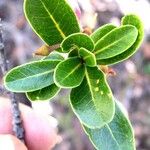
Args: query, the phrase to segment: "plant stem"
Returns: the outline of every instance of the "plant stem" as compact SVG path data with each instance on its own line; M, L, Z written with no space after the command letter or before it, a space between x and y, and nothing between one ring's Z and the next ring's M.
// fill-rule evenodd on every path
M3 76L4 75L8 69L7 67L7 63L5 57L4 45L2 35L2 27L1 18L0 20L0 65Z
M11 102L12 116L13 121L12 122L13 127L13 131L16 137L22 141L24 142L24 130L22 125L21 114L19 108L19 104L17 100L15 98L15 94L11 92L6 90L3 84L1 87L1 90L6 92L9 97ZM2 75L3 77L8 70L8 66L6 57L6 53L5 53L3 40L2 33L2 22L0 17L0 66L2 73Z

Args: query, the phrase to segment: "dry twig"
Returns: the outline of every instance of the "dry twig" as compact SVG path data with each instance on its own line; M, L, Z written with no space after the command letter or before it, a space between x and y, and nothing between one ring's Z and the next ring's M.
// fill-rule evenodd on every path
M4 94L4 90L6 92L9 97L11 102L12 110L13 122L12 120L13 127L13 131L16 137L22 141L24 142L24 129L23 129L21 117L19 107L18 102L15 98L15 94L6 90L3 84L0 88L0 89ZM2 34L2 22L0 18L0 68L2 72L2 75L3 77L8 70L8 68L6 56L4 48L4 44Z

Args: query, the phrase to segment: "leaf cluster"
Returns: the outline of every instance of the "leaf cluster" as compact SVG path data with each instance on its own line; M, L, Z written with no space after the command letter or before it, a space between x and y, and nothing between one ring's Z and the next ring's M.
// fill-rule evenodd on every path
M135 149L133 133L129 120L124 114L120 105L114 98L111 90L107 82L105 73L100 69L99 65L111 65L122 61L128 58L134 54L140 45L143 38L143 27L140 19L134 15L127 15L122 18L120 27L117 27L111 24L107 24L99 28L89 36L81 32L77 19L77 18L70 7L65 0L25 0L24 5L25 15L31 26L40 38L49 46L60 44L59 53L57 49L48 55L37 61L27 63L12 69L7 74L4 79L6 88L11 91L16 92L25 92L27 96L31 101L42 100L50 100L59 92L61 88L71 88L70 99L71 107L83 126L84 129L97 150L133 150ZM66 58L61 54L65 54Z

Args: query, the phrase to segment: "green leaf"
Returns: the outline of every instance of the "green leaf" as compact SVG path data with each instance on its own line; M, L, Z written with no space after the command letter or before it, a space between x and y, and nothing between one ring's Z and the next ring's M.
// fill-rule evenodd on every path
M95 43L99 42L97 41L99 40L104 36L109 33L109 32L115 28L117 27L111 24L107 24L105 25L104 25L96 30L96 31L91 34L91 37L94 42Z
M82 47L88 49L89 51L93 51L94 49L94 43L91 38L87 35L83 33L75 33L69 36L65 39L64 40L61 44L61 46L64 52L68 52L74 49L80 49Z
M91 129L87 127L84 126L85 131L89 137L93 144L97 150L135 150L135 144L133 132L130 122L122 109L122 107L117 101L116 106L116 108L115 115L112 121L100 129Z
M60 61L61 60L40 60L42 61L37 61L29 63L16 67L8 72L6 75L5 80L4 78L6 88L11 91L16 92L31 92L45 87L50 85L50 84L54 83L53 78L54 69Z
M48 55L49 56L44 57L43 61L44 60L56 60L60 61L64 60L64 57L60 54L57 52L53 52Z
M51 84L51 85L36 91L26 93L28 99L32 101L41 100L49 100L53 98L60 90L61 89L54 84Z
M68 57L75 57L79 56L79 50L78 49L74 49L69 52Z
M98 41L96 44L94 52L95 55L97 60L104 59L108 58L113 57L125 51L130 47L131 47L136 40L137 36L138 36L138 32L136 28L134 26L130 25L124 25L126 26L122 26L118 28L116 28L114 29Z
M73 33L80 32L80 29L78 24L77 19L74 13L70 7L67 3L66 0L25 0L24 3L24 7L25 15L30 24L33 29L39 36L44 41L49 45L53 45L61 43L64 38L69 35Z
M95 55L86 49L84 48L80 48L79 53L79 54L83 59L86 65L92 67L96 66L96 60Z
M105 65L114 64L120 62L127 59L133 55L138 49L139 47L142 42L144 35L144 30L142 22L139 17L138 17L135 15L125 15L127 16L123 17L122 22L123 27L125 25L132 25L136 27L138 31L138 36L134 44L128 49L124 52L119 55L116 56L108 59L103 59L96 62L99 64Z
M91 128L99 128L103 126L107 123L111 121L113 118L115 109L113 97L110 89L106 81L106 78L104 74L96 67L87 67L86 72L86 76L80 86L73 89L72 90L70 96L70 101L72 108L74 112L82 123L87 126Z
M138 36L135 43L129 48L127 52L123 54L126 59L126 56L128 56L128 57L134 54L139 47L142 42L144 35L144 31L143 24L139 17L135 15L126 15L126 16L122 18L122 23L123 27L125 25L132 25L136 27L138 31Z
M61 62L56 68L54 74L54 79L55 83L58 87L69 88L76 87L80 85L84 77L85 72L85 68L83 64L82 65L82 61L81 59L77 57L73 57Z

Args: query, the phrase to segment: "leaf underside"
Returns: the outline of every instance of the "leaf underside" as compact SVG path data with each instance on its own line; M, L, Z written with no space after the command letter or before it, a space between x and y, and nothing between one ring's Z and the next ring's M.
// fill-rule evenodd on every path
M28 99L32 101L41 100L49 100L53 98L60 90L61 89L54 84L51 84L51 85L36 91L32 92L30 92L26 93Z
M55 68L60 61L58 60L43 60L41 61L37 61L29 63L16 67L7 73L7 74L4 80L5 81L5 85L8 90L15 92L31 92L45 87L50 85L50 84L54 83L53 78L53 73Z
M85 126L84 127L85 132L86 132L90 139L93 144L97 150L135 150L135 144L134 137L132 129L130 122L124 113L122 109L122 108L121 104L117 102L116 105L115 114L113 120L109 123L103 127L99 129L91 129Z

